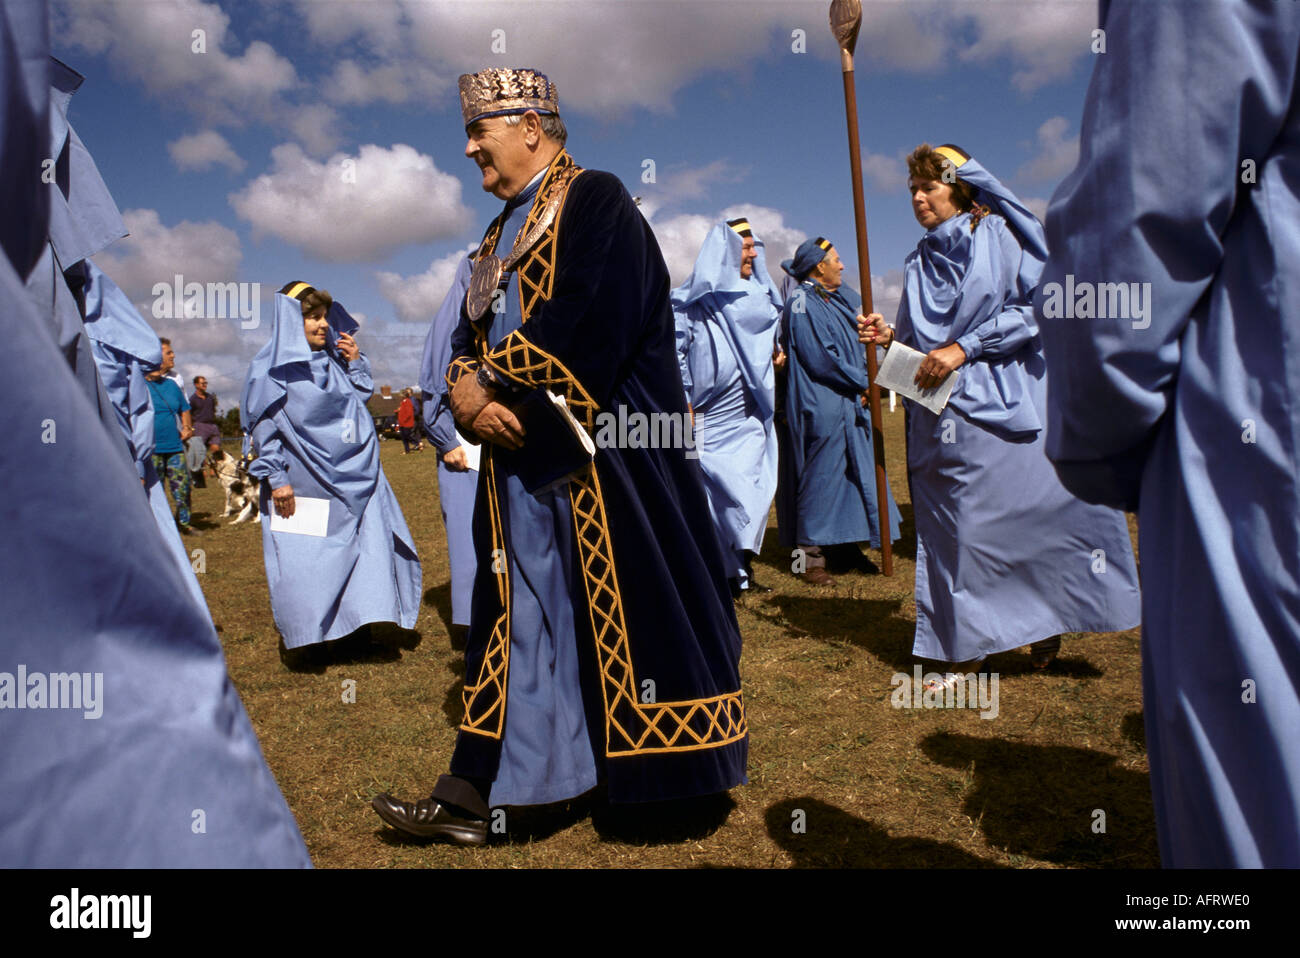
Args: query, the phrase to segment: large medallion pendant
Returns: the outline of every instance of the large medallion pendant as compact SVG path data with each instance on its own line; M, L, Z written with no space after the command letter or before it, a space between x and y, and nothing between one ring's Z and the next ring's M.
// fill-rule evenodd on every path
M485 253L474 264L467 293L466 306L470 321L479 322L491 306L499 285L503 271L502 261L494 253Z

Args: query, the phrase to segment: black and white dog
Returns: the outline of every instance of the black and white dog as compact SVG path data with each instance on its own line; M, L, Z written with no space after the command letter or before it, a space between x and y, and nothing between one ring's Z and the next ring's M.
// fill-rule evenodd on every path
M216 472L225 493L225 510L220 514L224 517L238 513L231 525L259 518L260 480L248 475L247 468L253 457L248 455L239 460L219 450L208 454L208 462Z

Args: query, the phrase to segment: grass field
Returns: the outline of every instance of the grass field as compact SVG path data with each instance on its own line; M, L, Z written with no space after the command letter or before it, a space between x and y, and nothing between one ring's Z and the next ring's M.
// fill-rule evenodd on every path
M317 867L1157 867L1158 861L1142 726L1138 632L1067 637L1060 657L1047 673L1030 673L1027 650L1004 653L989 661L1000 677L999 715L988 721L973 709L902 709L891 706L892 674L912 671L914 537L898 543L893 577L848 572L833 589L817 590L794 579L772 528L755 574L775 592L748 598L738 612L744 643L741 671L750 732L749 783L721 801L698 803L686 810L642 809L636 814L589 797L561 807L509 810L506 835L479 849L402 842L374 816L368 801L384 789L411 800L425 795L446 768L459 718L464 658L450 647L448 566L431 450L403 457L399 442L383 443L383 462L423 562L425 597L415 636L390 629L371 645L338 648L329 662L295 673L280 662L257 525L226 526L219 518L223 496L215 480L194 493L195 524L207 534L186 544L206 551L206 570L199 577L224 644L229 668ZM891 484L905 516L909 517L899 412L885 415ZM355 703L344 702L344 681L355 681Z

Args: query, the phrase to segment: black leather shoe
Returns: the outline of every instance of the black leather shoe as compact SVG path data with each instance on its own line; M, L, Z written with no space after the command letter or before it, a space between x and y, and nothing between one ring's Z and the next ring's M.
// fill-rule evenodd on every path
M775 591L772 587L764 585L755 580L751 574L748 584L748 591L758 594L766 594Z
M415 803L399 800L385 792L372 799L372 807L385 823L409 835L422 838L440 838L459 845L483 845L486 841L488 823L484 820L458 817L432 798L423 799Z

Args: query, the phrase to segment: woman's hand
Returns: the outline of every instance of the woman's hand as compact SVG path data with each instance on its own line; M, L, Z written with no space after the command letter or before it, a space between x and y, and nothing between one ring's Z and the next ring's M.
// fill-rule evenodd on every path
M916 385L922 389L930 389L938 386L954 371L966 362L966 354L958 344L953 344L933 350L922 361L914 378Z
M879 345L887 348L893 340L893 330L886 324L883 316L877 313L873 313L867 316L860 315L857 317L859 342L868 345Z
M293 487L287 484L272 491L273 506L277 514L284 518L290 518L295 513L295 501Z
M468 454L464 446L457 446L456 448L447 453L443 457L443 462L450 470L455 472L468 471L469 467L469 459Z
M359 355L360 351L353 337L349 334L345 333L341 333L338 338L337 345L338 350L343 357L349 362L356 360Z

